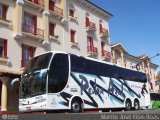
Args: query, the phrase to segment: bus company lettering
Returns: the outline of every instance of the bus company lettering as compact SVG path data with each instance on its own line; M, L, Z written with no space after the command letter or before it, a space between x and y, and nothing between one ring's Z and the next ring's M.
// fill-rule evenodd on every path
M89 87L89 83L87 79L87 78L82 75L79 75L79 77L82 81L81 82L81 95L83 95L83 91L87 91L88 93L92 95L93 94L98 95L103 94L103 90L97 87L96 80L95 78L95 85L94 85L91 87Z
M118 95L123 96L124 99L125 97L125 96L123 92L123 90L121 90L114 84L112 80L110 81L110 85L108 89L109 90L107 90L96 83L96 78L95 81L92 81L90 80L91 87L89 87L89 82L85 76L81 75L79 75L79 77L82 81L81 82L81 95L83 95L83 91L87 91L91 96L92 94L99 95L104 94L104 92L108 92L106 93L114 95L116 96L120 96Z

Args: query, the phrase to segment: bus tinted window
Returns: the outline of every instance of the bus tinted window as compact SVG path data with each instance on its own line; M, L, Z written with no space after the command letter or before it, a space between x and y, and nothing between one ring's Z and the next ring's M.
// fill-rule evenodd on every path
M68 80L69 68L69 66L68 55L64 54L56 54L53 58L52 62L51 63L49 72L48 87L48 92L51 93L56 93L62 91L66 85Z
M78 57L75 55L70 55L71 59L71 71L84 73L86 68L86 60L82 57Z
M88 74L91 74L99 76L104 76L112 78L127 80L132 81L138 82L142 82L146 83L147 82L146 75L143 73L131 70L116 66L103 63L87 59L83 57L81 57L74 55L71 54L70 56L71 58L71 71L76 72Z
M46 53L48 54L44 54L36 57L30 60L25 70L24 69L24 73L28 73L32 71L38 70L45 69L47 68L50 62L52 55L52 53Z

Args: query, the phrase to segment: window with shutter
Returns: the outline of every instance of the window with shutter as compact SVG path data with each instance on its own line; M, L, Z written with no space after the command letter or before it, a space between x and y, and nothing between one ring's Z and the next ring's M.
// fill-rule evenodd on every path
M0 42L0 57L3 57L4 50L4 46L3 42Z
M94 50L94 45L93 38L88 36L87 39L87 43L88 47L86 48L88 48L88 52L93 52Z
M2 5L0 3L0 20L2 20L6 21L7 19L6 20L7 16L8 6Z
M0 5L0 19L2 19L2 14L3 12L2 5Z
M74 43L75 43L75 35L76 31L72 30L71 31L71 42Z
M37 16L35 16L33 17L34 23L34 35L37 35Z
M102 29L103 29L101 22L99 26L100 28L100 33L104 32L103 31Z
M153 90L153 84L151 82L150 85L151 90Z
M5 20L6 20L7 14L8 6L4 6L3 4L2 9L3 9L2 14L2 19Z
M53 0L50 0L49 3L49 10L55 11L54 10L55 4Z
M69 12L69 16L74 17L74 10L70 9Z
M51 31L49 31L51 36L55 36L55 24L51 23L49 25L49 30Z
M35 50L36 48L31 46L25 45L23 43L22 48L22 65L20 66L25 67L27 65L29 60L34 57Z
M89 21L90 23L89 18L90 17L86 17L86 27L90 26L89 25Z
M7 40L3 39L0 39L0 57L5 58L7 58Z

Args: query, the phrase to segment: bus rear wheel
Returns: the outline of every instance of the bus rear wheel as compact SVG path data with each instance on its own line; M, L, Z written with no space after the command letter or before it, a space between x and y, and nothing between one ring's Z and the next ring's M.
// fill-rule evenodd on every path
M83 108L82 107L82 102L78 101L80 100L74 99L71 104L71 112L74 113L81 113Z
M134 103L134 110L139 110L140 109L140 105L138 100L135 100Z
M130 100L126 100L126 102L125 107L126 111L130 111L132 107L131 101Z

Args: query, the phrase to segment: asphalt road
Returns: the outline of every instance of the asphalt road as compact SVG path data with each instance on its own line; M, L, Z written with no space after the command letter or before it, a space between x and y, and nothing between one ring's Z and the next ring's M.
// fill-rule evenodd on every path
M68 113L58 113L38 114L2 114L0 117L1 120L160 120L160 109L156 109L158 110L148 110L130 111L125 111L105 112L101 112L83 113L76 114Z

